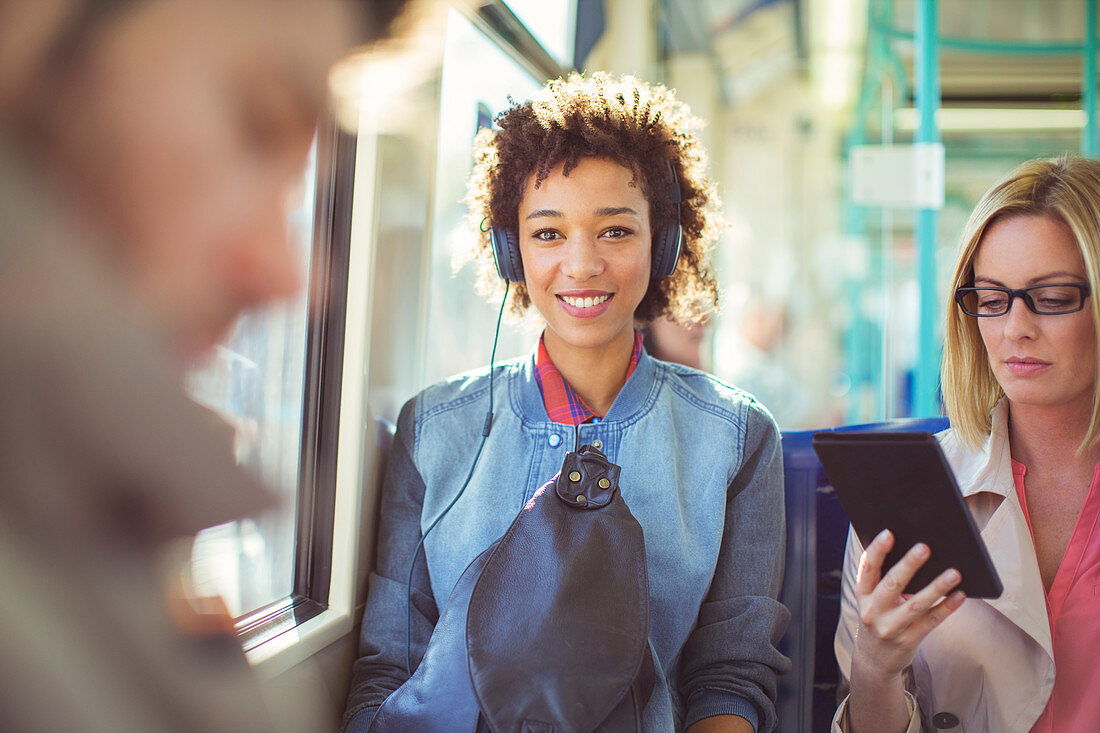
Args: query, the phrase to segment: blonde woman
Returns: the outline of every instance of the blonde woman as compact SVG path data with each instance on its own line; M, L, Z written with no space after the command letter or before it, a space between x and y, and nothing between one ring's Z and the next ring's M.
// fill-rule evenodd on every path
M842 615L836 638L837 657L851 691L836 714L833 730L880 733L923 730L1068 732L1095 730L1100 717L1100 679L1096 660L1100 647L1100 408L1097 379L1099 310L1096 297L1100 257L1100 161L1070 157L1024 163L983 196L965 227L949 305L942 382L951 428L939 437L1005 587L1000 599L966 599L956 588L960 573L951 569L910 597L900 593L930 551L919 543L883 575L882 562L894 539L885 531L864 550L851 532L845 560Z

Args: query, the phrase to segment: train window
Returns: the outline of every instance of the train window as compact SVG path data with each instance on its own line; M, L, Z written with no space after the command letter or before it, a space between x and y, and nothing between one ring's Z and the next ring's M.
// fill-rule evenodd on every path
M262 476L269 487L278 494L279 506L258 517L216 526L200 532L192 551L192 576L198 593L223 596L232 614L239 617L290 595L294 580L295 519L299 479L305 368L307 355L307 300L304 291L295 300L243 316L207 362L188 376L188 388L195 399L218 413L235 431L234 446L238 462ZM288 222L289 238L300 258L302 271L308 273L311 256L315 184L315 145L300 186L296 192Z
M420 384L429 384L456 373L486 364L491 350L497 305L486 303L475 291L475 268L470 264L454 275L451 261L456 248L465 247L470 235L463 222L467 210L463 202L466 181L473 163L472 142L479 128L490 124L494 116L508 106L508 98L527 99L541 84L457 11L449 17L441 84L440 115L431 245L431 282L425 358ZM533 335L504 327L497 359L518 355L533 345Z

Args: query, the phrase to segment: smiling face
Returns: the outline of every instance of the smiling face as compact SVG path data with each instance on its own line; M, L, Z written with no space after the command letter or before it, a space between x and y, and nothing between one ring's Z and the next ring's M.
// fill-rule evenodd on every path
M201 353L219 339L242 310L295 292L301 277L286 231L287 206L292 188L298 185L326 89L327 69L350 41L342 26L347 19L338 3L189 0L137 4L101 29L45 117L48 150L57 175L105 238L141 300L163 326L184 357Z
M1041 407L1070 407L1091 412L1093 391L1097 374L1096 351L1096 332L1089 307L1077 312L1060 315L1038 315L1028 310L1022 298L1015 298L1005 316L978 318L978 325L994 376L1013 405ZM1018 215L996 221L984 234L973 261L974 284L1017 289L1044 283L1088 282L1082 257L1071 230L1062 221L1043 215Z
M633 343L634 312L648 289L652 241L648 203L630 169L605 159L586 158L564 177L560 164L537 188L531 175L519 206L519 243L527 286L532 302L548 324L543 338L552 360L569 350L597 355L629 353Z

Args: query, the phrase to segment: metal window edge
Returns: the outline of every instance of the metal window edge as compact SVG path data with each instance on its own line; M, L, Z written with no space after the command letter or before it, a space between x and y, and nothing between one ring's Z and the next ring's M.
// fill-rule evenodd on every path
M251 666L262 679L269 680L289 670L340 639L352 631L353 624L351 614L342 610L326 609L315 616L267 639L247 651L246 656Z

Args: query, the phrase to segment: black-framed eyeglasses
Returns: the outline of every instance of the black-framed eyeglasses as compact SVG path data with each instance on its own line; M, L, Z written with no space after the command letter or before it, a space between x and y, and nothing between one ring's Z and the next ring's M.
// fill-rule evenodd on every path
M1092 293L1088 283L1053 283L1031 286L1020 289L1014 289L999 287L959 287L955 293L955 300L963 312L973 317L994 317L1006 314L1010 309L1013 299L1018 297L1022 299L1029 310L1036 314L1047 315L1059 315L1072 313L1082 310L1086 299Z

